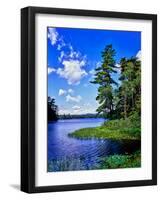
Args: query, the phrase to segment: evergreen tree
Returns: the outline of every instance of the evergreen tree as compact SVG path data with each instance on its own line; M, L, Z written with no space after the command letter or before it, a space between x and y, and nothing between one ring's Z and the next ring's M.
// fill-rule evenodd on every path
M102 65L95 69L95 71L96 71L94 80L92 81L91 82L91 83L100 85L99 86L98 91L98 95L96 98L100 105L97 109L98 114L99 113L103 113L105 117L112 117L113 109L114 111L113 96L113 85L117 85L117 84L114 80L111 75L112 73L116 73L115 66L115 60L114 58L116 53L112 46L113 45L107 45L102 53Z
M48 121L54 121L58 120L58 107L55 103L55 99L50 97L48 97Z
M141 91L141 65L140 61L135 58L128 59L124 58L122 58L120 62L121 68L121 74L120 78L121 84L119 88L118 96L119 100L117 107L119 110L122 117L126 118L135 111L136 112L140 115L140 111L141 107L140 105Z

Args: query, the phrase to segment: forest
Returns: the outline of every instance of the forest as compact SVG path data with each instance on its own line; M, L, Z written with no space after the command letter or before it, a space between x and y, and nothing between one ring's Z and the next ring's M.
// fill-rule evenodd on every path
M98 92L96 99L100 105L97 109L98 114L99 113L103 112L106 118L115 119L126 118L132 115L140 116L141 104L141 62L136 57L126 58L125 57L120 60L119 66L116 66L116 62L114 58L117 52L112 48L112 45L107 45L102 53L102 65L95 69L95 78L91 83L99 85ZM119 72L120 71L119 83L113 79L111 74Z

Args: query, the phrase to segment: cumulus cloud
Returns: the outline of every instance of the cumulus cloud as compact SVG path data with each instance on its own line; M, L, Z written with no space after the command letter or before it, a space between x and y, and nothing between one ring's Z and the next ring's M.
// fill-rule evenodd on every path
M62 68L58 68L57 72L60 76L61 77L66 79L69 85L75 84L75 85L79 84L81 79L88 74L87 73L84 69L81 69L85 66L85 62L84 60L78 61L80 60L65 60L61 63L65 66Z
M48 74L50 74L56 71L54 68L52 68L48 67Z
M77 103L81 101L82 97L80 95L76 96L71 96L69 93L66 97L66 102L77 102Z
M139 60L141 60L141 51L140 49L136 55L136 58Z
M67 43L65 42L63 37L59 35L56 29L57 28L48 28L48 38L50 39L51 43L53 46L56 45L57 49L60 53L60 54L58 57L59 62L63 65L63 67L56 69L48 69L48 74L55 72L61 77L66 79L68 84L71 85L78 85L83 77L87 75L87 73L83 67L85 66L86 62L86 55L82 56L80 52L79 51L75 51L71 43ZM65 47L64 49L62 48Z
M59 96L62 96L66 94L67 93L66 90L60 89L59 90Z
M52 45L55 45L56 44L58 40L58 35L59 37L58 33L55 28L48 28L48 37L50 40Z

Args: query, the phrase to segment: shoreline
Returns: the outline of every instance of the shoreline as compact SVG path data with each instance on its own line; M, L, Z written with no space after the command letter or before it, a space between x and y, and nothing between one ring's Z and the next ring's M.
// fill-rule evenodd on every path
M133 141L134 140L142 140L138 136L132 135L128 133L124 133L122 132L126 130L125 129L121 131L119 130L111 130L107 128L100 126L101 127L84 128L80 129L68 134L69 137L73 137L79 139L102 139L119 140L129 140Z

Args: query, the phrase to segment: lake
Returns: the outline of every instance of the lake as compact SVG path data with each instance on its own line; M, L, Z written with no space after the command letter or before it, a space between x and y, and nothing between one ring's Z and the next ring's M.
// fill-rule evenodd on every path
M105 120L101 118L86 118L84 119L73 119L59 120L56 122L48 123L48 172L61 171L86 170L95 169L99 168L102 158L109 155L118 154L132 153L134 151L139 148L139 144L132 143L119 141L114 141L106 139L80 139L69 137L68 134L76 130L81 128L94 127L100 126Z

